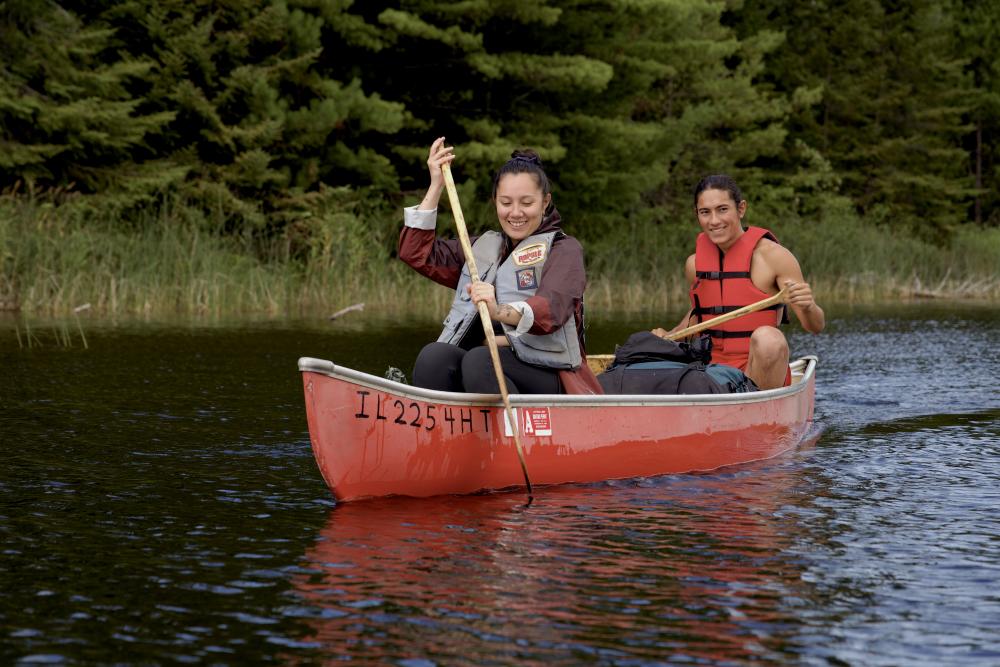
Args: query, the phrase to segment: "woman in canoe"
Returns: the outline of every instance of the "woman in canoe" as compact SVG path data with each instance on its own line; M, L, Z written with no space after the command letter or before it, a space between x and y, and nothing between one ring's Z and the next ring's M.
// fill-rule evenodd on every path
M432 143L427 161L431 183L421 204L404 209L404 222L398 249L400 259L426 277L455 290L454 300L439 338L421 349L414 366L412 379L415 386L452 392L499 393L499 388L477 308L479 302L486 302L499 348L501 363L509 393L600 393L600 388L585 362L583 294L586 284L582 247L577 240L561 231L561 217L553 204L550 184L538 155L532 150L515 151L494 175L493 196L500 228L470 239L481 281L473 285L459 240L437 238L435 232L437 209L444 185L441 166L454 160L453 148L441 137Z

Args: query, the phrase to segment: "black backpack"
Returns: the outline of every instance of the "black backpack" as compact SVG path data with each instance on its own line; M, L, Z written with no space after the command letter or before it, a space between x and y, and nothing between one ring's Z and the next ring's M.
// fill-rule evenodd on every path
M704 370L711 359L711 338L707 335L702 335L690 343L673 341L661 338L648 331L633 333L623 345L617 348L614 359L605 372L597 376L600 383L606 394L708 394L729 393L730 387L715 380Z

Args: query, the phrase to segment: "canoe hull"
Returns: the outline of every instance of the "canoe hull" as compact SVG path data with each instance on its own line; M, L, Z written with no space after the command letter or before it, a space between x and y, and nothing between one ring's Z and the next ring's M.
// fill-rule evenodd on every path
M815 357L800 361L801 373L792 387L751 394L699 396L511 396L532 485L587 482L707 470L774 457L795 447L805 436L813 416ZM446 393L415 388L305 357L298 362L303 374L307 417L313 452L323 477L338 501L390 495L424 496L466 493L523 486L523 477L499 396Z

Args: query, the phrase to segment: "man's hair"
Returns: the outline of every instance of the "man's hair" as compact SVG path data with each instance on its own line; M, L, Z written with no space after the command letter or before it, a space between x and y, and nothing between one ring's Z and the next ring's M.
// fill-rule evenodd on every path
M727 191L738 206L743 199L742 194L740 189L733 178L725 174L708 175L701 179L696 186L694 190L694 204L696 208L700 194L706 190L715 189Z

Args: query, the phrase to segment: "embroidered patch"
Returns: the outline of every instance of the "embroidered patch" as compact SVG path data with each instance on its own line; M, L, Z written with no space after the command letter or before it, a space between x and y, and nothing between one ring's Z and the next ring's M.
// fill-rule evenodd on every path
M516 265L520 266L524 266L536 264L544 260L546 251L546 244L542 243L536 243L520 249L515 250L513 254L513 258Z
M535 270L533 267L516 271L518 290L528 290L537 289L537 282Z

